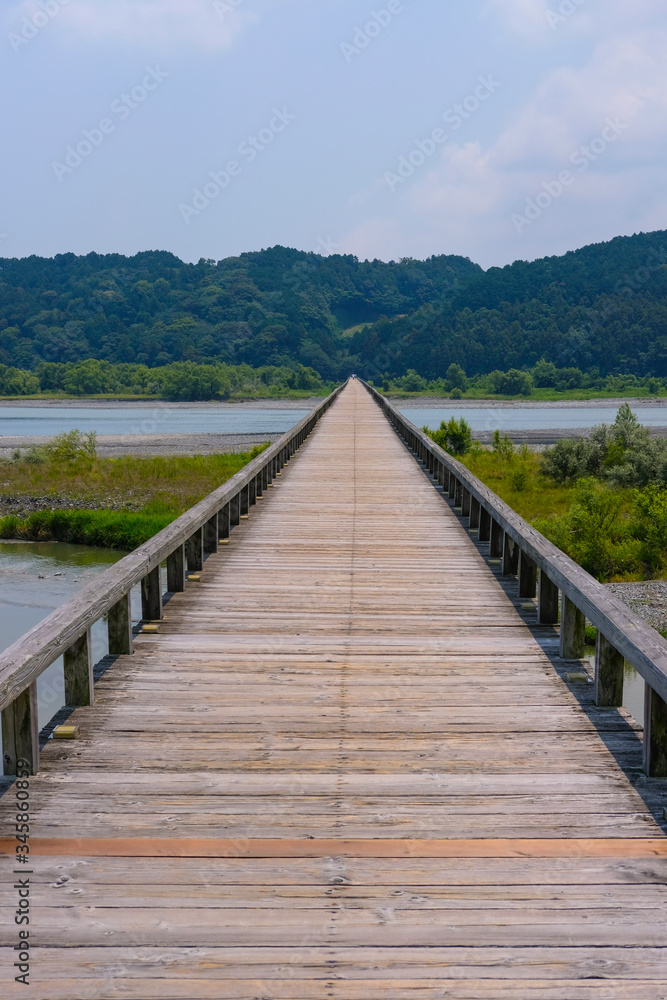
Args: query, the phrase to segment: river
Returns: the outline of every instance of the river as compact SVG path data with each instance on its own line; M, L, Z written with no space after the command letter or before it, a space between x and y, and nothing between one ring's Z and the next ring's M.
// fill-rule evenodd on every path
M307 414L309 410L290 401L281 406L242 404L97 404L93 406L56 404L38 406L18 404L0 405L0 436L12 437L53 435L77 429L83 432L93 431L102 436L154 434L283 434ZM568 429L587 428L603 422L613 422L618 403L604 405L599 401L567 405L509 404L474 405L469 403L424 406L400 402L398 409L418 426L438 427L441 421L452 417L465 417L474 431ZM667 405L631 402L639 420L648 426L667 427Z

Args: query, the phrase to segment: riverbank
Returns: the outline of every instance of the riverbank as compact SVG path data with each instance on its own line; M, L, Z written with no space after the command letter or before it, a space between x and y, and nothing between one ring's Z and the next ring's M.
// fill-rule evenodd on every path
M244 453L275 440L280 435L252 434L201 433L197 434L139 434L97 435L96 448L99 459L109 459L129 456L139 458L162 456L185 456ZM52 437L41 435L21 435L17 436L0 436L0 459L10 460L17 450L27 451L35 447L44 447Z

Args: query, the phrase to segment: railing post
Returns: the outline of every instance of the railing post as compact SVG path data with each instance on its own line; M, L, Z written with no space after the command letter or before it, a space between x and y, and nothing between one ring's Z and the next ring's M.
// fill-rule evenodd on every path
M249 507L256 505L257 495L257 482L256 477L253 477L248 484L248 501Z
M241 492L230 500L229 507L229 520L230 530L239 525L240 521L241 505Z
M496 520L492 518L491 525L490 548L490 558L502 558L503 552L503 540L504 532L501 526Z
M249 486L247 485L241 489L239 496L240 498L240 516L243 517L248 514L249 508Z
M186 587L186 565L185 544L182 544L167 557L167 589L169 593L180 593L185 591Z
M204 527L204 552L207 554L214 554L218 552L219 544L219 516L217 512L207 521Z
M667 778L667 703L646 683L645 694L644 749L644 771L650 778Z
M462 493L462 502L461 500L462 516L464 518L469 518L470 514L471 495L469 490L463 488Z
M480 501L474 497L471 498L470 517L469 526L471 530L476 530L479 528L480 512Z
M90 630L90 628L65 651L64 658L65 705L73 707L78 706L89 706L94 704L94 686L92 654Z
M560 647L560 658L565 659L581 659L585 652L585 616L566 595L562 593L561 608Z
M186 542L186 546L187 568L189 572L200 572L203 568L204 538L204 531L203 527L196 530Z
M439 466L440 473L439 480L441 486L443 490L443 492L447 493L449 488L449 472L443 462Z
M108 614L108 639L109 655L128 655L133 653L132 619L131 612L131 595L128 591L110 610Z
M595 702L598 707L621 707L623 699L624 658L598 629L596 645L595 670Z
M519 552L518 547L508 532L504 532L503 545L503 553L502 557L503 561L501 571L503 576L517 575L518 571L518 564Z
M519 567L518 571L519 587L519 598L533 599L536 595L537 591L537 566L529 556L524 551L520 549L519 556Z
M262 497L264 489L263 482L263 473L260 471L256 477L254 478L256 498Z
M457 483L457 481L455 476L451 471L449 475L448 493L448 497L453 500L455 499Z
M19 765L19 761L27 762L29 774L36 774L39 769L39 737L36 682L35 681L1 712L4 774L8 776L14 776L26 769Z
M538 600L538 621L540 624L551 625L557 624L559 619L559 589L550 579L544 570L540 568L539 575Z
M489 542L491 535L491 514L482 506L480 510L479 531L479 542Z
M218 527L219 533L219 539L228 539L230 536L230 505L228 502L219 513Z
M455 486L454 507L462 509L463 499L463 485L461 481L457 480Z
M144 577L141 582L142 602L142 619L145 621L160 621L163 617L162 584L161 586L160 566L158 566Z

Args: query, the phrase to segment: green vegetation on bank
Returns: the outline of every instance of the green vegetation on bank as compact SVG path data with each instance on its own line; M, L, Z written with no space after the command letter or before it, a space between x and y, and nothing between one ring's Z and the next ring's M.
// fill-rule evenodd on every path
M196 401L265 398L299 398L329 394L334 385L324 382L317 372L298 364L292 366L253 368L247 365L234 366L218 363L210 365L180 362L153 369L146 366L128 363L113 364L105 360L88 359L64 363L40 362L32 372L0 365L0 396L11 397L23 396L70 397L96 396L117 397L158 397L173 401Z
M16 453L13 460L0 462L0 507L30 510L38 497L40 505L58 507L21 514L9 513L0 518L0 537L34 540L56 540L128 550L138 546L225 482L264 449L256 447L250 453L144 458L99 459L96 454L94 436L74 431L53 439L47 446Z
M554 257L486 270L462 256L435 256L423 261L405 258L397 262L361 261L350 255L323 256L277 247L221 260L186 264L168 252L146 252L133 256L60 254L53 258L0 259L0 365L34 374L43 362L64 363L93 359L118 364L132 363L154 371L179 362L215 365L313 369L325 381L339 381L354 371L379 383L402 378L412 370L429 383L444 378L452 364L465 368L470 378L495 374L493 394L521 395L522 374L529 373L537 390L572 392L597 391L596 381L616 377L667 379L667 232L654 232L619 238ZM559 369L559 384L535 381L534 369L543 362ZM576 370L591 381L592 389L577 383Z
M428 381L412 369L400 378L376 378L373 385L390 397L413 398L424 396L454 399L530 399L534 401L629 397L645 397L667 395L667 378L614 374L603 377L597 369L586 374L577 368L560 368L542 358L537 364L524 370L494 371L469 377L461 366L452 364L443 377Z
M472 441L461 458L465 465L516 511L589 572L602 581L650 579L667 575L667 439L653 437L641 426L628 406L623 404L613 425L594 428L589 439L564 440L541 454L522 446L516 450L508 436L497 431L490 449ZM427 431L439 444L448 431ZM458 441L465 439L465 421L458 421Z

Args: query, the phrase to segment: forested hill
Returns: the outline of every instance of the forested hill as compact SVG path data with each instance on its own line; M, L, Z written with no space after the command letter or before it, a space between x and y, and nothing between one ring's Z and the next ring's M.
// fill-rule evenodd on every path
M425 261L361 262L352 256L322 256L278 247L222 260L185 264L168 252L144 252L133 257L65 254L51 258L0 259L0 364L33 370L43 361L75 361L86 357L159 366L182 360L236 364L310 366L327 379L343 378L353 370L374 379L401 376L410 368L429 379L438 379L456 362L470 375L531 367L543 357L562 368L570 366L589 372L667 376L667 231L620 238L555 257L484 270L461 256L436 256Z
M373 368L376 358L391 375L400 375L411 367L430 380L441 376L451 362L461 365L471 375L513 368L530 368L543 357L560 367L572 366L588 373L667 376L667 231L619 238L554 257L489 269L462 287L451 301L426 304L411 316L393 321L382 321L354 336L349 350L360 358L359 369Z
M158 366L181 360L256 365L308 365L328 379L348 374L351 363L345 331L358 325L413 312L427 302L452 297L461 286L484 272L466 258L439 256L425 261L359 262L355 257L336 255L328 257L277 247L224 260L186 264L168 252L145 252L129 258L118 255L59 255L54 258L0 259L0 364L33 369L42 361L63 362L94 358Z

